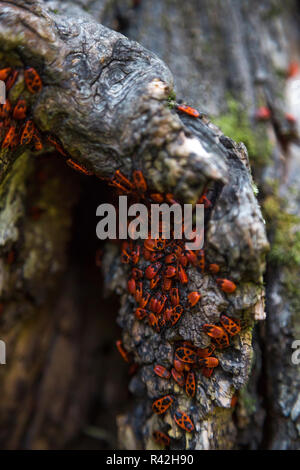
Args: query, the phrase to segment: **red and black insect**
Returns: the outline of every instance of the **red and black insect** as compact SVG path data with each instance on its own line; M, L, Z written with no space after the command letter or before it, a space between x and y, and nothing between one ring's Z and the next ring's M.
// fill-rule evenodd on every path
M175 306L179 305L180 301L179 292L178 288L174 287L176 288L172 288L170 292L170 297L172 305Z
M164 433L160 431L157 430L152 432L154 433L152 434L153 438L157 444L168 447L170 444L170 438Z
M13 118L16 120L22 120L26 118L27 106L26 101L23 99L19 99L14 108L13 113Z
M27 87L30 93L34 94L40 92L42 88L42 81L37 71L32 67L27 67L24 73L25 82Z
M127 351L124 348L122 340L117 340L116 342L116 346L120 354L124 360L124 361L129 363L129 355Z
M6 91L8 92L12 87L16 81L17 77L18 77L19 73L17 70L13 70L6 80L5 85L6 83Z
M224 314L223 313L220 317L220 322L222 325L222 326L230 336L233 336L239 333L241 329L239 322L232 319Z
M225 348L229 346L229 339L227 334L222 327L217 326L212 324L204 324L203 327L202 327L206 334L212 338L218 346L220 348Z
M150 280L154 278L158 273L160 270L162 266L162 263L158 262L157 262L148 266L145 271L145 277Z
M78 172L88 176L93 175L93 172L86 169L84 166L77 163L71 159L69 157L66 162L71 168Z
M43 148L43 143L40 135L36 128L35 130L32 138L33 150L36 151L41 151Z
M154 413L159 414L163 414L166 412L173 402L173 398L169 395L166 395L154 401L152 405L152 409Z
M215 351L216 347L215 345L211 343L210 345L205 348L198 348L197 351L197 356L200 358L208 357L209 356Z
M15 126L11 126L7 132L2 143L1 147L2 149L6 149L15 147L18 143L18 135L16 131L16 127Z
M237 286L231 281L226 279L220 278L219 278L216 280L218 285L221 289L224 292L229 294L233 293L236 289Z
M145 193L147 190L147 186L146 181L141 171L136 170L136 171L133 172L133 181L138 191L142 192L140 193Z
M180 105L177 105L177 109L182 112L196 118L200 117L200 113L195 109L190 106L182 104L178 104Z
M20 139L20 144L23 145L28 145L31 141L33 137L35 130L35 126L32 120L28 119L30 120L27 120L23 128Z
M156 275L152 280L151 278L150 285L151 290L154 290L157 286L161 279L161 276L160 275Z
M214 370L214 368L211 368L203 367L201 370L202 375L206 377L206 378L210 378Z
M135 311L135 315L138 320L141 320L145 318L148 314L147 310L139 307Z
M11 67L7 67L0 70L0 80L5 81L6 81L10 74L12 70L12 68Z
M158 203L162 203L164 200L164 198L162 194L158 193L153 193L149 195L151 196L150 197L154 202Z
M184 285L188 283L188 277L182 265L179 264L178 267L178 276L181 283L182 284Z
M196 363L197 357L197 356L194 350L184 346L185 347L180 347L175 350L175 354L176 358L185 363L189 363L192 364Z
M130 294L135 295L136 291L136 282L134 278L130 278L127 283L128 291Z
M5 119L8 118L9 115L11 110L11 104L9 100L7 98L6 101L4 104L0 105L0 117L1 119Z
M52 135L48 134L46 138L47 141L52 145L53 145L58 152L65 157L67 157L68 156L63 147L59 139L56 137Z
M172 376L176 383L181 387L183 387L185 383L184 375L180 372L178 371L174 368L172 368L171 371Z
M173 265L170 265L166 266L164 273L164 277L169 278L174 278L172 277L176 276L177 272L176 267L172 266Z
M217 358L213 357L207 357L205 358L199 358L198 360L198 364L200 367L213 368L217 367L219 365L219 361Z
M166 379L170 379L171 375L170 371L167 370L164 366L160 365L156 365L154 368L154 370L155 374L162 378Z
M198 292L194 291L188 294L188 301L190 306L193 307L197 304L201 297L201 294Z
M183 307L180 305L178 305L174 307L171 310L168 321L170 322L171 326L173 326L178 322L181 317L183 312Z
M195 396L196 390L196 379L194 371L189 371L187 374L185 384L185 390L187 395L192 398Z
M220 266L217 264L210 264L209 267L209 271L214 274L217 274L220 270Z
M179 410L176 410L173 416L174 418L174 420L178 426L187 432L193 432L194 430L194 425L191 418L184 412Z
M134 267L133 267L131 272L132 276L135 280L142 279L144 275L143 271L141 269Z

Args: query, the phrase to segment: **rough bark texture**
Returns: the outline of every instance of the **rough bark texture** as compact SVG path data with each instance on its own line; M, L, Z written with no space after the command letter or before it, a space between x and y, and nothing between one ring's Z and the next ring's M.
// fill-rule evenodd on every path
M166 415L175 447L195 449L244 447L299 448L299 369L290 362L292 340L299 336L299 303L295 302L298 292L290 278L299 272L299 253L290 256L283 237L295 244L294 234L298 224L299 194L295 179L300 150L288 142L295 133L281 113L285 98L278 94L286 84L283 74L290 60L297 58L297 3L288 2L283 11L279 2L197 1L185 2L156 0L136 2L98 1L85 3L83 12L81 2L0 2L0 52L15 65L33 65L42 71L44 90L32 103L34 120L42 131L50 131L59 137L68 153L99 176L111 176L118 167L127 174L136 166L143 170L152 189L173 192L181 202L196 201L206 184L210 184L214 207L206 231L207 258L226 267L240 287L230 302L216 289L212 277L189 272L193 284L207 293L197 314L186 314L181 324L162 338L147 327L133 321L131 302L124 293L118 321L124 331L125 343L141 367L130 383L130 389L137 397L129 414L118 417L120 446L127 448L152 448L151 431L157 422L150 409L151 400L165 391L161 381L155 381L151 372L154 360L163 358L169 365L173 339L189 339L205 347L205 338L200 328L205 321L216 321L218 312L224 309L248 322L234 348L219 355L221 365L211 381L199 378L197 400L191 412L196 426L194 438L182 434ZM97 279L84 259L93 251L75 237L67 271L65 256L71 229L72 210L79 197L79 181L55 157L37 161L22 147L16 153L1 153L1 249L3 254L1 299L4 305L0 337L8 343L8 365L0 370L3 393L1 403L1 445L7 448L63 448L72 441L90 420L89 413L101 400L98 428L86 431L114 447L106 426L108 415L101 416L101 408L119 406L115 391L125 387L118 375L106 377L101 362L107 371L116 359L104 351L114 334L110 331L104 334L112 305L107 303L100 318L94 304L98 294ZM172 89L172 76L165 64L143 46L158 54L172 70L178 96L202 110L219 117L218 123L230 136L247 144L273 244L267 276L267 322L255 340L255 364L247 389L252 354L251 333L254 317L262 319L262 275L267 244L259 208L254 197L246 149L227 138L209 121L184 118L168 108L166 101ZM116 249L110 249L105 260L107 286L114 291L125 292L124 274L116 259ZM264 127L255 123L253 117L255 107L266 102L273 110L273 120ZM33 224L26 212L31 205L41 205L45 210L43 217ZM234 390L242 390L234 421L230 403ZM94 180L84 193L95 203L92 193L102 184ZM7 264L5 256L13 248L18 255L14 264ZM182 410L191 406L185 396L176 389ZM99 24L95 20L124 33L129 39ZM39 170L48 175L42 185ZM282 223L286 228L283 236L278 236ZM284 209L285 219L278 217L279 209ZM73 266L78 256L79 246L83 257ZM88 246L91 240L87 234L83 240ZM245 105L240 111L237 102Z

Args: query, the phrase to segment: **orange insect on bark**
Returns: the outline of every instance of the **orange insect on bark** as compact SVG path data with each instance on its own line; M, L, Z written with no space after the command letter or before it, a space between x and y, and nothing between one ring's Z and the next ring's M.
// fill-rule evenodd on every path
M127 285L128 289L128 292L132 295L134 295L136 292L136 282L134 278L130 278L128 281Z
M145 277L150 280L154 278L157 274L161 268L162 266L162 265L159 261L148 266L145 271Z
M39 133L35 130L32 138L33 148L34 151L41 151L43 149L43 145L41 137Z
M138 320L140 320L144 319L147 315L147 310L142 308L137 308L135 311L135 315Z
M170 438L164 433L160 431L156 430L155 432L154 430L152 436L156 443L162 446L166 446L166 447L170 445Z
M135 170L133 173L133 179L134 183L139 191L143 193L145 193L147 190L147 184L142 172L143 171Z
M184 376L181 372L179 372L174 368L172 368L171 371L172 376L175 382L181 387L183 387L185 383Z
M204 272L205 266L205 256L204 249L203 251L202 249L198 251L197 256L197 265L201 270L201 272Z
M48 135L47 137L47 141L52 145L53 145L58 152L65 157L67 157L68 156L63 147L61 143L58 138L52 135Z
M194 430L194 425L191 419L185 412L178 410L176 410L173 416L174 418L174 420L178 426L187 432L193 432Z
M269 120L271 116L271 112L269 108L265 106L261 106L263 107L258 108L255 114L255 118L260 121L265 121Z
M10 67L6 67L8 68L4 68L0 70L0 80L5 81L6 81L12 70L12 68Z
M29 121L26 121L25 125L21 134L20 143L22 145L28 145L31 141L33 137L35 131L35 127L33 121L31 120L27 120Z
M202 375L206 377L206 378L210 378L214 370L214 368L211 368L203 367L201 370Z
M40 92L42 88L42 81L37 71L33 67L29 67L25 70L24 75L25 81L28 91L33 94Z
M185 369L185 364L178 359L176 358L174 358L173 365L176 370L176 371L181 372L183 372Z
M0 117L1 119L5 119L8 118L9 115L11 110L11 104L9 100L7 98L6 101L4 104L0 105Z
M230 294L234 292L236 289L236 284L231 281L227 279L219 278L217 278L217 283L221 290L226 293Z
M125 362L129 363L129 355L127 351L124 348L122 340L117 340L116 342L116 346L120 354L124 360Z
M217 274L220 270L220 266L217 264L210 264L209 267L209 271L214 274Z
M171 265L167 265L164 272L164 276L167 278L173 278L177 273L177 271L175 267Z
M201 297L201 294L198 292L195 291L188 294L188 301L191 307L193 307L197 304Z
M143 295L143 285L141 281L138 281L140 282L136 283L136 287L135 298L136 302L138 302L138 304L141 300Z
M150 298L150 294L148 293L145 294L147 295L141 296L141 298L139 302L139 307L144 308L145 308Z
M77 163L71 159L69 158L66 162L71 168L78 172L83 174L87 176L93 175L93 172L92 172L88 170L83 166Z
M166 379L170 379L171 375L170 371L167 370L164 366L160 365L156 365L153 370L154 370L155 374L162 378Z
M16 120L22 120L26 118L27 105L25 100L23 99L19 99L14 108L13 113L13 118Z
M11 126L6 134L1 146L2 149L6 149L15 147L17 144L17 135L15 126Z
M172 279L170 278L165 278L163 279L163 283L162 287L163 291L169 291L171 289L172 285Z
M143 272L142 270L135 267L133 267L132 270L132 277L137 280L142 278L143 276Z
M158 284L161 279L161 276L160 275L156 275L152 280L151 278L150 285L150 289L153 289L151 290L155 289L155 288Z
M218 366L219 365L219 361L217 358L213 357L208 357L206 358L199 358L198 361L198 365L201 367L214 368Z
M240 325L238 320L236 321L229 317L224 314L223 313L220 317L220 322L222 325L222 326L226 331L229 335L233 336L239 333L241 329Z
M183 307L180 305L178 305L174 307L173 308L171 311L169 317L170 315L169 321L171 325L172 326L173 326L178 322L181 317L183 312Z
M184 346L185 347L180 347L175 350L175 357L182 362L191 364L196 363L197 357L197 356L194 350Z
M8 78L7 78L5 83L6 85L6 91L9 91L11 89L15 82L19 74L19 72L15 70L13 71L12 71Z
M151 196L150 197L154 202L158 203L162 203L164 200L164 198L162 194L158 193L153 193L149 195Z
M190 106L182 104L181 105L177 105L177 109L182 112L196 118L200 117L200 113L195 109Z
M129 189L133 189L133 185L129 179L125 177L121 171L119 170L118 169L115 173L114 178L118 180L124 186L128 186Z
M189 371L186 376L185 389L187 395L192 398L195 396L196 390L196 381L195 374L193 371Z
M179 293L178 288L172 288L170 292L170 297L172 305L175 306L179 305L180 301Z
M198 348L197 351L197 356L200 358L204 358L209 356L215 351L216 347L214 344L210 344L208 347L204 348Z
M171 405L173 401L173 399L170 395L166 395L154 401L152 405L152 409L154 413L159 414L164 414L168 409Z
M188 277L183 267L179 263L178 268L178 276L181 283L182 284L184 285L188 283Z

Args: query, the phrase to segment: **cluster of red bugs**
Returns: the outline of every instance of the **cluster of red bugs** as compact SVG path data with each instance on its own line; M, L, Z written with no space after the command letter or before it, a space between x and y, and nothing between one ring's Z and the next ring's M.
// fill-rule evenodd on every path
M66 163L73 169L86 175L94 174L80 164L72 160L57 137L48 133L42 133L36 126L33 121L28 103L30 95L34 95L40 93L43 87L42 81L40 76L36 69L32 67L28 67L23 70L6 67L0 70L0 80L5 81L6 92L8 96L4 104L0 105L0 138L1 150L8 149L14 149L19 146L27 147L36 152L42 151L44 147L44 143L54 147L56 151L66 159ZM22 75L24 78L24 89L18 98L12 98L10 90L19 79L22 80Z
M206 265L204 249L186 251L184 240L163 238L164 228L161 223L159 237L155 239L148 238L144 240L129 240L122 243L121 262L131 267L127 285L128 291L135 303L133 314L137 320L147 322L154 331L161 334L178 323L186 311L195 308L201 298L201 293L196 291L188 292L189 280L187 268L192 266L202 273L206 270L213 275L218 275L221 266L214 264ZM239 321L222 314L218 324L206 324L202 326L203 330L212 340L207 348L199 348L186 341L176 342L174 350L173 367L169 370L160 364L156 364L153 370L154 374L164 380L174 380L178 386L183 389L188 397L192 399L196 396L197 385L196 372L198 369L208 379L219 364L218 358L213 356L214 350L221 350L230 346L230 338L239 333L241 329ZM132 172L132 182L118 170L110 181L110 185L116 188L118 193L132 196L134 200L140 199L147 203L159 203L166 202L170 204L176 203L173 194L150 193L142 172L138 170ZM170 408L175 424L187 432L194 432L194 426L192 418L176 407L176 398L169 394L155 400L151 408L155 414L162 415ZM227 294L232 294L236 289L236 285L228 279L216 277L216 282L220 289ZM157 430L153 432L153 439L161 445L166 446L170 445L170 439L163 431ZM121 339L117 343L117 348L125 361L130 363L130 357L123 345ZM209 210L212 205L204 191L197 203L203 203L205 208Z
M192 266L203 273L205 269L212 274L217 275L221 269L216 263L206 266L204 250L185 250L185 240L176 240L171 237L168 241L163 237L165 228L161 222L159 238L155 239L148 238L144 241L125 241L122 246L121 261L131 267L128 283L128 291L136 303L134 311L135 318L140 321L146 320L157 334L177 324L186 310L195 308L201 298L201 293L196 291L188 291L189 278L187 272L187 267ZM45 142L53 146L71 168L86 175L92 175L90 171L70 158L58 138L50 134L44 134L37 129L30 115L26 94L36 94L42 91L42 81L37 71L31 66L23 71L25 86L24 95L10 101L10 93L4 105L0 105L0 137L1 149L13 149L18 146L26 146L37 152L42 150ZM222 313L219 324L203 324L203 330L211 339L211 343L208 347L201 349L186 341L177 343L174 350L173 367L169 370L158 364L154 366L153 373L164 380L173 379L179 387L183 388L190 399L195 398L197 387L195 370L199 369L205 377L209 378L219 363L218 359L212 356L215 350L229 347L230 337L240 333L240 323ZM172 193L163 194L150 192L142 172L138 170L133 171L132 182L118 170L109 182L119 193L129 195L135 200L142 200L146 203L164 203L172 204L177 203ZM167 395L155 400L152 405L153 412L161 416L170 408L176 425L187 432L194 432L194 425L190 416L177 408L175 396ZM22 72L7 67L0 70L0 80L4 80L8 94ZM228 294L235 292L236 285L228 279L216 278L217 283L221 290ZM162 446L170 446L170 439L163 431L157 430L153 432L153 439ZM195 118L201 117L202 113L187 105L177 104L175 109ZM116 344L119 351L125 361L130 363L130 356L119 339ZM204 204L205 209L211 209L211 203L204 192L198 202ZM142 261L143 267L138 267ZM98 257L97 264L101 264Z

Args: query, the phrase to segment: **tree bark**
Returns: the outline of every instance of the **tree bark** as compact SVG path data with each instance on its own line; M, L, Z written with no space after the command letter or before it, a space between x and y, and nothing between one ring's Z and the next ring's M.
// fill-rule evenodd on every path
M271 214L274 180L279 180L276 199L286 197L289 186L296 184L293 177L298 156L297 146L289 156L289 167L280 164L280 155L287 157L291 132L280 110L283 104L277 93L283 79L271 72L280 65L282 71L289 63L289 47L297 33L295 16L296 4L290 2L284 11L278 10L279 2L250 3L193 1L184 6L179 2L154 2L89 2L84 12L80 2L1 2L0 29L0 48L4 59L18 66L30 65L40 69L44 85L42 93L32 101L33 120L43 133L50 132L59 137L68 155L100 177L111 177L119 167L128 176L134 168L142 169L153 191L172 192L180 202L195 202L208 184L214 205L206 231L206 259L220 264L239 285L237 292L230 300L217 290L212 275L203 276L191 269L187 272L194 286L205 292L205 300L194 315L187 313L178 326L162 337L133 319L132 304L126 293L124 270L116 259L116 248L109 249L104 261L105 290L123 293L118 321L123 330L124 343L140 367L129 385L135 397L130 412L118 417L120 447L154 449L151 433L159 419L151 413L152 400L172 389L182 409L189 410L197 429L192 438L178 429L168 413L163 421L172 439L171 448L212 449L242 447L295 448L299 445L298 378L290 361L292 339L297 338L299 318L290 305L295 298L283 288L290 273L290 265L282 270L275 255L271 258L266 279L269 320L255 343L255 367L251 373L253 319L264 319L262 276L267 245L260 211L254 196L246 148L227 138L207 119L194 120L169 109L166 102L173 88L171 73L163 62L143 47L155 52L167 62L173 72L178 95L202 110L218 116L225 127L236 117L231 106L234 99L249 106L234 125L241 125L244 135L234 134L230 136L247 142L256 181L259 185L269 227L271 242L278 230L278 220ZM66 170L62 162L50 156L35 162L26 148L2 154L1 176L3 200L1 242L3 255L2 294L4 307L0 337L7 342L8 366L0 369L4 392L1 403L1 446L8 448L61 448L69 445L89 419L91 408L97 400L118 410L119 397L108 398L109 390L118 390L125 382L98 371L100 364L115 364L115 357L100 350L115 335L111 325L97 315L97 273L77 257L76 248L82 245L77 239L67 271L65 256L71 233L72 212L79 197L79 181ZM190 340L200 347L206 346L207 337L201 331L201 324L217 321L219 312L225 309L248 323L230 351L219 353L220 365L212 380L198 377L197 401L193 404L175 387L154 379L152 369L155 361L164 360L166 366L170 364L174 341L180 339ZM263 128L253 121L254 111L263 99L273 110L272 121ZM104 417L97 434L110 447L115 446ZM28 218L28 206L42 206L46 212L37 222ZM297 196L294 191L285 212L296 212ZM231 399L236 390L241 390L234 420ZM7 254L12 248L18 256L13 264L7 264ZM266 140L271 135L273 148L268 161ZM274 35L283 49L279 59L274 44ZM97 23L94 19L124 33L129 39ZM284 331L279 330L284 303ZM93 189L104 186L93 177ZM91 255L91 250L83 246L83 257ZM81 272L82 265L91 281L87 282ZM291 266L296 275L297 266L293 257ZM41 183L40 169L48 177ZM114 307L108 302L104 307L109 311ZM245 132L245 115L250 126ZM234 96L228 102L227 92ZM282 363L282 350L287 361Z

